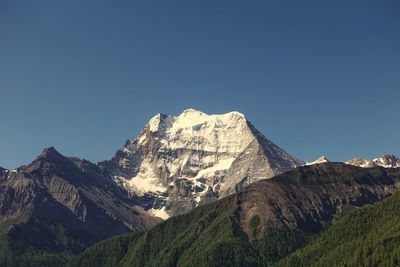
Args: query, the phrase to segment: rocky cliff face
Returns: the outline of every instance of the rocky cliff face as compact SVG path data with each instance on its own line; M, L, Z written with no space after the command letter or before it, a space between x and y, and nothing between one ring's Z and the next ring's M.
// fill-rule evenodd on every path
M153 214L165 218L174 215L183 213L197 206L230 194L255 181L268 178L301 165L304 163L292 157L262 135L241 113L233 112L220 115L209 115L189 108L177 117L163 114L159 114L152 118L134 141L127 141L124 147L117 152L113 159L98 164L101 168L112 173L116 181L129 191L132 195L144 200L144 207Z
M112 178L103 173L97 166L87 161L74 158L65 158L53 148L48 148L32 163L14 170L0 170L0 223L7 222L13 223L9 234L15 238L21 240L36 248L44 248L49 247L55 250L68 250L70 243L64 244L58 239L61 232L74 244L74 249L81 248L103 239L119 234L134 230L141 230L158 222L159 220L149 216L140 209L135 207L134 199L130 199L126 191L116 185Z

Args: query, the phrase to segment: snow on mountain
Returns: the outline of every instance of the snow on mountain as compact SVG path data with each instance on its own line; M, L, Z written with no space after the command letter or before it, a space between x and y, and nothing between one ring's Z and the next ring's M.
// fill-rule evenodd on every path
M152 118L134 141L127 141L124 147L117 151L116 155L109 161L98 163L102 168L112 173L116 181L127 189L134 197L143 199L143 207L151 213L163 218L185 212L199 205L232 193L246 185L261 179L269 178L305 163L294 158L275 145L254 128L244 115L238 112L231 112L219 115L209 115L193 109L187 109L177 116L158 114Z
M324 163L331 162L324 156L319 157L317 160L316 160L312 162L308 162L304 165L311 165Z
M393 155L384 155L384 156L374 159L373 160L374 163L379 166L387 168L396 168L400 167L400 158L397 157Z
M360 158L354 158L344 163L348 164L365 168L379 166L386 168L399 168L400 166L400 158L397 157L393 155L384 155L381 157L370 160L368 160Z
M357 157L345 162L347 164L360 167L367 168L376 166L376 165L372 160L368 160L358 157Z
M147 126L151 133L156 133L161 142L161 149L187 149L200 150L213 153L240 153L250 142L253 136L247 129L246 119L243 114L236 112L232 112L221 115L209 115L189 108L177 117L167 115L159 114L152 118ZM148 136L144 134L138 140L138 146L145 145Z

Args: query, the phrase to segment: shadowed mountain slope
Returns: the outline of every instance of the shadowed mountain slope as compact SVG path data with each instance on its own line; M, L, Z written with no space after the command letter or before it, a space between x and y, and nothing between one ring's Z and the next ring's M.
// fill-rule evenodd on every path
M47 148L37 159L30 164L14 170L4 170L0 176L0 219L1 237L3 244L0 248L0 265L24 265L24 254L30 259L25 263L31 266L33 255L44 255L60 253L64 256L54 261L60 264L69 255L79 252L89 245L115 235L143 229L160 221L158 219L150 216L135 207L134 200L128 198L127 192L117 186L113 180L102 172L96 165L84 160L64 157L53 148ZM39 256L38 264L52 265L46 260L41 263L43 257Z

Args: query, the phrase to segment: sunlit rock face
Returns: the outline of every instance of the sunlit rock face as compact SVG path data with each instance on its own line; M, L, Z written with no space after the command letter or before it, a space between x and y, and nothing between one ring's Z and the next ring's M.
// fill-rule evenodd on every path
M126 142L125 146L118 151L112 160L99 163L102 168L110 171L118 183L126 188L134 196L143 199L143 207L154 215L164 218L183 213L197 206L230 194L253 182L270 177L304 164L305 163L292 157L266 138L239 112L231 112L219 115L209 115L197 110L187 109L177 116L158 114L152 118L135 140Z

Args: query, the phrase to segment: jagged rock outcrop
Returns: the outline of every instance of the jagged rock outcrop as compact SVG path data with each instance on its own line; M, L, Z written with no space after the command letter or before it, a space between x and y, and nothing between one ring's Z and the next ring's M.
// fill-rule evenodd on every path
M147 205L143 207L153 214L164 218L183 213L201 204L209 202L233 193L245 186L261 179L270 178L278 174L302 165L304 162L296 159L285 152L266 138L239 112L232 112L220 115L209 115L192 109L188 109L178 116L159 114L152 118L134 141L127 141L122 149L118 150L115 156L109 161L100 162L99 165L102 169L112 173L115 180L137 198L145 198Z

